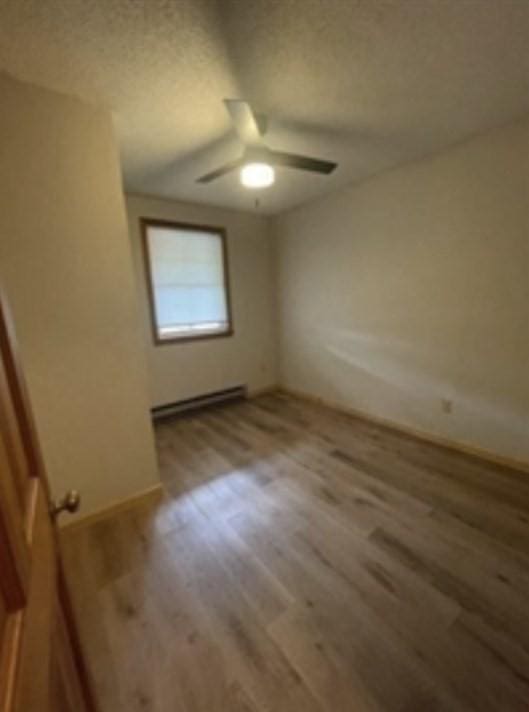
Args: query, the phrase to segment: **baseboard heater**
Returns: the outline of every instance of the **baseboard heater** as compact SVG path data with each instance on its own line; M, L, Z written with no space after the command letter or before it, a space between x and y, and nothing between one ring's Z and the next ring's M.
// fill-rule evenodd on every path
M155 407L151 409L152 419L158 419L199 409L224 402L247 398L247 385L239 385L237 386L187 399Z

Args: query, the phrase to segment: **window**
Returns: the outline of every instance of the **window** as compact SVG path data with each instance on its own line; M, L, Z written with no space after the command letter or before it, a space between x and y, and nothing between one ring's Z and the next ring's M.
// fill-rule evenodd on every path
M142 219L145 263L155 344L177 341L224 336L232 334L227 267L226 238L223 228L206 227L147 219Z

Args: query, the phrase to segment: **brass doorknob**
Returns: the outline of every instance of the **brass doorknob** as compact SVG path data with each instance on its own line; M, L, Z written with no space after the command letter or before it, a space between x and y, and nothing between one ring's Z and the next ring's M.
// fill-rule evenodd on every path
M50 507L50 514L54 519L61 513L66 511L72 513L78 512L81 501L81 497L79 492L75 490L70 490L62 497L51 502Z

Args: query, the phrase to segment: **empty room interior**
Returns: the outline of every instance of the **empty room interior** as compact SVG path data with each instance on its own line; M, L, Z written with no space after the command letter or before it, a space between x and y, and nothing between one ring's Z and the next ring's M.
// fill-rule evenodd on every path
M0 712L527 712L529 708L529 1L518 0L0 0Z

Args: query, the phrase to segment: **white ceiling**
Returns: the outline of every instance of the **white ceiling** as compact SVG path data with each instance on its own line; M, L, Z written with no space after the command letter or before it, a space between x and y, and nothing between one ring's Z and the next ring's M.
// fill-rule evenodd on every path
M240 150L221 100L226 97L242 97L271 119L267 139L271 147L338 161L339 169L328 178L280 168L275 186L259 193L261 212L277 213L324 193L387 168L433 152L466 137L529 113L529 0L0 0L0 67L19 78L103 104L112 110L120 143L125 184L130 191L253 210L256 193L241 188L236 173L207 185L195 184L196 177L239 155Z

